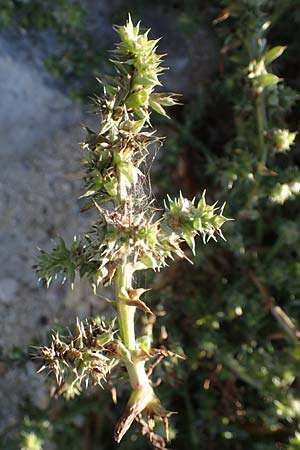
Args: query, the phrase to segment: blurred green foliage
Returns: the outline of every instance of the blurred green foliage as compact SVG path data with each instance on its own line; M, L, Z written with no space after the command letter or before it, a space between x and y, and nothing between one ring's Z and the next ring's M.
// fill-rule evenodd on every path
M196 94L178 110L173 123L163 122L164 132L169 136L164 149L157 178L162 198L173 186L175 194L183 184L183 192L192 198L206 186L217 197L228 201L227 215L236 219L226 227L227 243L221 248L213 244L200 250L193 268L182 261L147 283L154 287L153 304L164 318L158 318L156 328L167 322L168 340L181 346L187 355L187 360L174 367L166 363L155 371L155 379L165 381L159 388L159 394L166 405L174 405L181 414L173 419L174 449L233 450L295 450L299 448L300 407L299 384L300 355L299 336L300 273L299 230L300 220L299 197L295 194L272 201L282 194L282 185L299 182L299 136L286 154L278 152L274 143L274 130L299 128L299 108L295 102L300 84L299 61L300 6L297 0L275 2L271 0L228 0L209 3L165 1L164 10L175 8L187 33L193 32L203 19L216 19L214 29L220 48L219 71L200 95ZM32 408L25 408L31 418L24 421L21 449L32 450L39 447L24 447L31 432L36 434L34 445L50 440L55 449L115 449L110 436L116 413L103 398L104 394L95 392L93 396L72 400L67 404L53 403L44 417ZM81 29L77 40L82 45L81 32L85 33L81 12L73 12L69 18L53 19L53 2L31 2L5 1L0 16L1 24L32 28L22 15L15 14L38 3L36 14L44 17L36 20L41 28L65 29L63 24L66 19L68 32ZM282 56L272 63L270 72L286 80L267 87L264 93L264 108L263 143L267 156L262 162L258 139L257 94L249 77L249 63L258 60L266 49L286 45L287 49ZM74 77L81 76L80 63L84 66L85 75L99 69L93 47L89 66L84 64L85 51L77 51L78 66L72 66ZM124 449L139 449L143 445L134 432L117 448ZM14 443L4 442L2 450L14 450L18 448L17 437ZM139 11L141 3L131 1L132 12ZM71 55L75 48L66 39L65 45ZM163 295L155 297L155 290L164 287ZM49 12L47 23L41 8ZM57 71L60 75L67 76L68 70ZM55 2L55 8L64 2Z
M206 107L200 106L197 114L190 104L185 110L188 132L181 122L171 148L174 155L173 182L180 171L174 172L178 158L183 166L182 176L191 195L197 193L203 184L214 186L217 198L227 198L229 215L235 218L235 222L227 226L228 243L222 252L212 247L204 249L192 274L190 268L180 265L165 300L170 334L172 329L188 354L187 364L191 364L183 384L188 387L187 396L190 414L186 422L178 431L178 440L183 448L189 447L215 449L252 449L297 448L299 421L299 335L298 328L299 286L298 280L299 254L298 247L299 213L297 184L299 175L299 139L295 136L295 145L283 156L275 136L280 135L291 136L287 129L289 122L296 132L298 112L295 106L298 94L274 76L280 66L281 58L275 61L270 74L253 73L254 67L264 60L267 64L279 50L268 53L275 35L274 46L285 45L285 38L296 25L299 6L296 2L281 2L236 0L223 2L219 17L215 21L218 28L221 48L220 73L206 92ZM290 63L295 56L288 51L284 58L294 87L297 82L296 72L292 76ZM289 13L294 18L284 25L280 20ZM282 31L279 36L273 30L280 22ZM194 104L203 105L203 99L194 99ZM172 322L177 313L177 328ZM183 334L178 338L178 329Z

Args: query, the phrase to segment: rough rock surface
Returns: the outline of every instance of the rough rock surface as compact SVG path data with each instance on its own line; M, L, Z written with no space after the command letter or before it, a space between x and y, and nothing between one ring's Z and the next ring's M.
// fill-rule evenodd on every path
M35 375L35 366L33 362L26 363L25 367L17 361L11 362L11 355L14 347L25 351L39 338L41 342L54 322L72 323L76 315L83 317L99 310L101 305L84 282L78 283L78 289L71 291L69 286L55 284L48 290L38 284L33 268L38 246L47 249L51 249L51 240L62 234L70 243L74 235L84 231L88 225L80 213L77 198L80 193L80 154L79 143L84 137L80 124L86 119L80 108L75 105L56 88L54 83L49 84L49 75L34 63L23 48L19 56L5 41L1 42L0 67L1 102L0 119L0 247L1 251L0 300L1 331L0 338L1 365L0 402L0 432L13 425L17 419L19 405L28 397L38 406L44 408L47 403L47 393L41 377Z

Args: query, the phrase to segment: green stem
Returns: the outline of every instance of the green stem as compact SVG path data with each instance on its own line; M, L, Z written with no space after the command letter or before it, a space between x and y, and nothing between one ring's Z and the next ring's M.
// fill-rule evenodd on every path
M257 94L256 103L257 122L258 130L258 159L264 167L266 165L267 157L267 146L265 140L265 131L267 127L266 111L265 110L264 95L262 91Z
M116 296L116 303L120 335L122 342L131 353L133 361L132 363L127 362L126 365L131 385L133 389L139 388L150 388L149 380L145 370L145 362L140 360L135 360L134 355L136 348L135 333L134 320L136 308L133 306L129 306L125 303L128 296L127 289L132 287L132 274L131 265L125 261L124 264L117 269L115 278Z
M127 289L132 287L132 268L130 262L127 261L125 256L123 263L117 269L115 277L116 301L117 312L119 327L119 331L122 342L130 353L131 361L127 359L125 363L129 378L130 384L132 388L132 392L123 415L118 422L115 429L115 439L118 443L127 431L138 414L140 414L155 398L151 384L145 370L145 361L141 360L137 358L134 322L136 307L127 305L128 293Z
M127 289L131 288L131 282L132 276L130 268L130 265L125 262L122 266L117 269L115 278L116 294L116 302L118 318L120 333L121 340L128 350L133 351L135 350L135 338L134 319L136 307L132 306L128 306L126 303L126 299L128 296Z
M114 278L116 293L116 306L120 335L122 342L131 354L133 362L127 362L126 365L131 385L133 389L147 388L146 390L152 391L148 377L145 370L145 362L140 360L135 360L136 341L135 336L135 326L134 321L135 317L136 307L127 305L126 302L128 298L128 289L132 287L132 280L133 272L131 264L126 257L116 270L115 280ZM116 206L123 206L128 196L126 182L126 178L120 173L118 173L119 184L118 191L118 196ZM125 207L124 209L124 215L126 214Z
M263 170L266 166L268 154L267 150L267 145L265 141L265 132L267 128L267 121L265 104L264 97L264 92L262 91L257 93L256 102L257 123L258 131L258 153L257 157L258 163L258 168ZM259 213L259 218L257 222L256 230L257 242L261 244L264 230L263 221L263 215ZM257 190L259 191L261 177L257 177Z
M118 170L118 171L117 175L119 180L118 187L118 202L116 202L120 205L124 205L125 202L127 198L128 193L127 192L127 184L125 176Z
M136 307L128 306L126 303L128 296L127 290L132 287L132 271L130 263L125 256L123 262L120 262L116 272L115 279L114 279L116 291L116 301L118 321L119 322L120 336L123 343L129 351L135 351L135 336L134 319ZM125 177L118 171L117 175L118 177L118 194L116 202L116 207L123 207L123 216L126 216L126 208L123 206L127 197L127 186Z

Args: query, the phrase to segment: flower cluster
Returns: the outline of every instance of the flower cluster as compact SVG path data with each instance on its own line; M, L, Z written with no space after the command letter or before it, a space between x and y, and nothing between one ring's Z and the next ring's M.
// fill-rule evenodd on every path
M171 106L177 104L176 96L172 94L152 92L160 83L158 78L164 69L160 66L162 57L156 53L157 40L148 39L149 29L146 33L139 34L139 24L134 27L130 18L124 27L115 27L121 39L114 52L114 57L112 61L117 71L117 77L102 77L100 82L102 83L104 92L102 97L96 97L95 101L101 112L102 122L99 134L87 129L88 136L83 148L87 151L84 162L86 170L86 180L87 189L83 196L94 199L99 204L109 201L115 200L120 193L119 180L121 175L126 189L137 183L138 177L143 175L138 168L147 154L148 146L160 140L147 130L147 124L150 125L151 108L162 115L166 115L163 106ZM86 207L95 206L91 200Z
M300 181L296 179L296 181L280 184L282 183L277 183L272 191L270 196L270 200L274 203L280 204L284 204L287 200L292 199L296 196L300 194Z
M113 322L107 326L101 319L97 318L90 322L87 321L83 322L77 320L76 335L62 338L58 332L52 334L52 342L50 347L40 347L40 356L44 361L43 366L38 371L48 370L54 373L58 387L57 394L64 395L68 398L80 393L82 383L87 387L91 381L93 385L98 385L102 388L102 383L106 381L108 375L116 362L109 352L108 345L113 341L114 335L113 327L115 322Z
M259 59L252 60L249 65L249 70L248 77L252 82L253 86L258 94L260 93L267 87L275 85L283 80L276 75L272 73L267 71L267 66L275 60L282 55L286 48L287 47L281 46L277 46L265 52ZM266 21L265 28L269 25Z
M291 132L290 130L286 129L275 129L272 134L272 138L274 143L274 148L276 152L283 153L289 151L291 146L294 145L297 132Z
M165 204L166 211L164 217L166 224L181 238L187 243L192 250L193 254L195 254L195 236L201 234L204 244L212 238L216 241L216 233L224 239L225 239L221 230L222 225L227 221L230 220L223 215L225 204L220 208L216 206L216 202L214 205L207 205L205 198L205 193L204 191L201 198L195 206L195 199L189 200L183 197L181 193L179 197L172 200L169 196L168 199L169 205Z

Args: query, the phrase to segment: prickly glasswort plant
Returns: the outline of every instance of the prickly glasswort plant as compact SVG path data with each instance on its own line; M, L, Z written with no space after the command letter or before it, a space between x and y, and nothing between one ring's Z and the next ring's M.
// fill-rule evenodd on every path
M59 274L73 282L77 272L82 277L86 275L95 291L101 282L104 286L114 283L118 329L114 330L114 320L110 325L99 319L84 323L78 321L76 334L65 339L54 333L51 346L41 348L40 352L45 361L42 369L48 369L54 373L58 386L58 393L68 397L80 393L82 384L102 385L117 364L126 365L132 392L125 411L115 428L115 438L118 443L136 418L157 448L165 448L164 440L153 433L154 419L159 419L164 422L168 439L168 417L171 413L164 409L154 391L147 373L147 364L152 358L177 356L165 349L151 348L151 338L145 336L135 337L135 315L137 307L147 314L152 314L151 310L140 298L146 289L132 285L136 271L151 269L160 270L175 256L182 258L186 257L181 247L185 241L194 253L194 239L199 233L205 242L218 234L222 237L221 227L227 219L223 215L223 210L206 203L204 194L198 203L180 196L174 200L168 198L164 213L158 215L142 188L149 146L160 141L151 129L150 120L151 109L165 116L164 106L177 104L176 97L172 94L154 92L155 87L160 85L158 78L164 69L160 66L162 57L156 53L157 41L148 39L148 31L140 34L139 25L133 26L130 16L125 26L115 27L121 41L117 44L112 62L116 70L116 77L102 77L103 95L95 100L102 118L99 132L88 131L87 139L83 146L86 190L82 196L87 201L83 209L96 208L97 218L90 233L75 241L69 250L62 239L49 254L43 252L39 258L38 271L40 278L45 280L47 285Z

